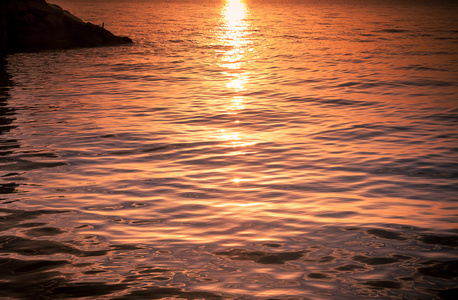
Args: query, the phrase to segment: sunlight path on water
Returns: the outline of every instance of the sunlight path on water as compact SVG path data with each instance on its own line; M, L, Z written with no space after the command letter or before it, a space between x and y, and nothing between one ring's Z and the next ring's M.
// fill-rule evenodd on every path
M218 65L222 68L222 72L228 80L224 83L232 95L227 101L226 113L235 116L228 129L222 129L219 139L225 141L230 141L232 147L236 147L235 155L242 155L246 154L243 147L255 145L257 142L251 140L249 135L241 133L238 127L242 126L239 115L246 109L245 103L245 98L242 94L246 91L246 85L249 80L250 72L245 66L249 59L246 54L255 50L251 47L253 42L249 37L250 24L247 20L249 13L244 0L227 0L226 5L221 9L222 30L217 37L218 42L226 47ZM244 179L234 176L233 183L240 183Z

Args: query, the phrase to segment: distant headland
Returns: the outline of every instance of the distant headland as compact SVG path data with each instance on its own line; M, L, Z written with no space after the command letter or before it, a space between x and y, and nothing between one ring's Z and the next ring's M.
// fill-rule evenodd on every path
M132 43L131 39L127 37L116 36L104 28L82 20L57 5L49 4L44 0L0 0L0 52L4 54L22 52L30 52L57 49L65 49L83 47L91 47L117 45Z

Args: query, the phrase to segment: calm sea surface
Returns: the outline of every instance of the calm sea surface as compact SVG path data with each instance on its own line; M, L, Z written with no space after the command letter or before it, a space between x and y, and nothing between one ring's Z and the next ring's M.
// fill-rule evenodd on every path
M116 34L130 36L136 44L124 46L9 55L0 69L0 292L2 299L47 299L64 298L113 299L457 299L458 291L458 6L450 3L378 1L182 0L52 0L84 20L104 26Z

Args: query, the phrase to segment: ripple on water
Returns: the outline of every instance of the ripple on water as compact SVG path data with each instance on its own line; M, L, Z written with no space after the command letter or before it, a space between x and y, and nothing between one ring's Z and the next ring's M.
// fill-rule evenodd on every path
M458 240L455 235L439 235L426 232L419 228L329 228L317 226L318 231L292 238L285 238L280 242L266 242L248 243L243 247L217 247L211 243L189 243L180 245L171 243L128 244L106 242L102 236L83 234L89 227L81 225L81 214L67 211L43 210L32 211L3 209L1 221L0 253L16 253L16 257L4 257L0 260L2 277L7 281L1 284L0 295L11 297L73 297L110 295L122 299L177 297L215 299L228 299L239 293L249 293L252 298L261 298L267 286L282 288L279 295L302 295L313 298L317 295L327 298L366 297L366 287L374 294L423 299L435 296L447 299L455 290L454 283L458 275L456 271L457 260L453 259ZM65 226L57 227L51 226L49 215L65 219ZM81 237L75 239L56 238L60 235L75 236L75 232ZM342 291L341 287L351 285L355 289ZM208 286L213 286L212 292L208 291ZM123 274L120 282L118 274ZM80 278L76 282L70 278Z
M455 7L443 4L369 3L364 7L337 1L333 4L292 1L247 1L233 27L221 1L111 1L108 10L107 1L53 0L88 21L103 22L115 33L132 36L137 43L128 47L110 47L9 55L6 68L0 68L0 199L0 297L12 298L207 299L454 299L457 292L456 162L456 66L453 62L456 52Z

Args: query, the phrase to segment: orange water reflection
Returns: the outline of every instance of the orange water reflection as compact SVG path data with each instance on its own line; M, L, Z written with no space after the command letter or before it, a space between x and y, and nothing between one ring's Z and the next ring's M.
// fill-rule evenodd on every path
M120 63L117 50L98 49L85 56L83 50L26 56L14 56L15 84L6 100L15 111L13 126L2 135L6 146L2 163L5 172L0 193L14 184L15 193L4 195L3 207L25 207L24 211L1 210L2 224L13 226L4 233L3 258L18 271L34 267L25 260L50 258L44 271L51 273L59 261L65 263L47 290L35 279L38 291L62 291L83 290L94 291L95 297L133 297L138 290L148 297L159 291L180 291L178 296L204 295L201 291L242 298L308 297L317 298L360 289L360 296L385 297L389 294L431 296L418 294L419 286L432 287L432 282L449 285L415 270L432 266L427 261L445 259L446 237L423 236L426 232L455 228L456 207L451 202L454 176L451 163L453 136L452 108L432 111L402 103L395 106L395 100L408 92L378 65L397 66L394 59L350 63L350 57L363 59L364 55L341 49L318 50L326 45L353 45L348 41L326 39L334 31L309 21L321 13L307 7L304 27L283 26L287 18L252 7L253 19L243 1L225 0L214 7L200 34L183 35L185 14L174 14L178 28L169 27L166 46L154 41L154 47L170 47L174 51L151 55L153 46L134 45ZM383 85L392 96L373 94L373 88L352 88L351 81ZM26 58L38 65L51 62L45 72L32 72ZM437 81L422 88L436 98ZM388 77L380 82L354 77L371 76ZM367 281L382 283L380 290L361 284ZM420 80L423 72L416 67L407 69ZM289 257L292 252L304 256L289 261L274 258ZM344 18L327 20L342 23L342 31L349 28ZM373 36L374 42L363 44L368 48L382 44ZM22 272L25 280L40 273ZM186 5L184 1L161 1L166 3ZM242 258L221 254L241 252ZM137 54L139 47L147 48L147 54ZM346 89L361 92L356 96L346 93ZM58 64L52 61L67 60L75 62ZM354 14L348 22L365 16ZM97 62L83 63L96 55ZM182 58L170 55L185 51ZM382 285L394 286L392 291Z
M230 142L231 147L237 148L230 155L244 155L248 153L242 148L256 144L256 142L250 141L249 137L240 131L240 119L239 114L246 109L244 96L240 95L245 91L249 76L249 72L245 66L246 60L246 53L252 43L248 36L250 25L247 20L248 10L243 0L228 0L222 9L221 14L223 32L218 38L220 43L224 46L226 50L221 58L219 65L222 69L223 74L229 79L225 84L227 89L233 94L226 106L226 113L233 115L235 119L232 123L229 128L222 130L220 138L225 141ZM234 174L233 183L237 184L247 180L242 178L238 175Z
M248 13L245 3L241 0L227 0L226 4L222 9L221 13L224 24L224 31L220 38L221 43L229 48L225 53L221 63L221 66L230 70L237 70L241 69L241 62L244 56L246 48L251 42L247 36L248 34L249 24L246 20ZM232 75L236 74L236 72L228 73Z
M338 59L345 49L354 45L347 40L326 39L339 47L324 52L321 40L308 37L324 38L334 32L318 25L319 17L310 16L310 31L296 37L279 38L292 27L278 28L279 35L268 35L276 14L259 17L260 11L256 11L257 17L251 21L250 12L243 0L227 0L217 10L218 30L204 35L217 48L207 47L198 64L208 63L208 49L216 49L220 56L211 57L211 73L207 77L198 72L171 73L173 78L191 73L189 78L171 86L167 76L160 80L161 69L149 70L150 66L162 66L161 60L175 60L176 57L142 56L134 63L129 62L125 76L140 79L110 81L87 79L85 68L70 87L61 82L54 87L65 87L70 94L70 101L59 91L46 95L41 86L37 97L49 100L49 108L61 103L59 110L48 112L47 106L40 111L43 120L56 120L60 122L31 122L38 117L21 113L15 117L22 127L22 144L24 149L37 149L37 145L50 145L48 136L39 141L41 131L47 133L47 125L62 136L51 145L63 153L77 153L74 163L63 172L47 169L36 181L43 186L49 185L49 178L59 178L59 182L52 183L58 193L67 193L87 203L103 203L111 209L112 202L126 202L122 193L126 190L140 201L164 201L164 206L193 205L195 198L183 196L181 189L198 191L204 194L207 207L223 207L228 209L209 209L206 213L245 220L259 219L290 220L301 212L300 220L337 224L384 223L410 216L405 222L426 227L434 222L446 224L425 217L428 213L448 216L449 205L417 201L414 188L410 188L397 198L389 191L398 185L395 181L387 182L389 170L378 173L379 163L390 166L408 158L410 153L417 153L416 158L437 156L436 140L429 141L420 136L411 143L401 144L414 132L423 132L416 124L425 110L412 113L412 118L401 117L407 112L408 104L394 105L403 90L392 90L395 96L379 95L374 96L364 89L357 95L344 94L351 86L338 87L339 83L352 83L353 72L341 72L341 68L374 68L374 73L384 74L376 65L382 62L358 63ZM431 184L427 178L400 173L392 175L408 182ZM181 141L218 141L214 149L198 143L181 148ZM280 55L298 57L261 65L267 58ZM112 78L110 71L102 65L96 71L97 78ZM20 97L16 88L15 106L28 107L27 99ZM180 178L188 184L174 186L161 178ZM280 67L268 78L270 67L281 62L289 65ZM52 72L45 72L43 81L56 83ZM79 96L77 88L87 87L89 93ZM325 69L324 63L331 53L335 57ZM112 215L111 211L98 208L100 215ZM308 60L296 55L308 49ZM28 184L27 189L37 191L39 184ZM207 28L215 29L214 14ZM133 212L123 208L121 213L134 217ZM260 38L266 37L269 47L262 45ZM335 211L346 213L344 217L336 218ZM52 204L66 210L62 201ZM358 100L369 105L363 109L358 105ZM138 220L150 217L139 212ZM192 215L184 222L203 217ZM354 28L342 22L342 29ZM24 83L35 76L23 76ZM384 107L381 100L394 103ZM139 235L131 235L125 239L137 239ZM341 79L326 80L338 74ZM256 26L263 35L253 33ZM81 136L71 133L81 130ZM107 85L114 91L106 92ZM171 89L177 94L170 97Z
M239 111L245 108L243 104L244 100L243 96L237 96L238 92L245 90L246 83L248 82L248 72L243 67L243 61L246 49L251 42L247 37L249 25L245 19L248 13L245 4L242 0L227 0L226 4L221 11L223 32L218 37L219 42L227 49L224 53L219 64L222 69L223 74L227 76L228 80L225 84L228 89L234 94L228 107L228 111L235 114Z
M228 80L225 83L226 88L231 96L225 107L225 112L234 116L235 120L229 124L229 128L221 129L219 139L225 141L229 141L232 147L239 147L253 145L256 143L248 140L250 139L237 128L233 127L240 124L240 118L237 116L246 108L245 103L245 98L241 93L245 91L249 76L249 72L245 66L246 62L246 52L250 50L251 41L248 36L250 25L247 20L248 10L243 0L228 0L221 11L222 29L217 37L218 42L223 46L225 50L218 64L221 68L222 72ZM237 151L233 154L243 154L243 151Z

